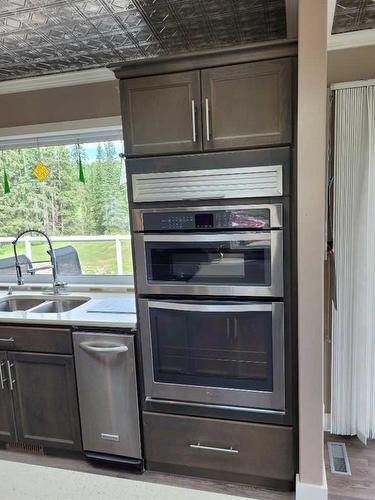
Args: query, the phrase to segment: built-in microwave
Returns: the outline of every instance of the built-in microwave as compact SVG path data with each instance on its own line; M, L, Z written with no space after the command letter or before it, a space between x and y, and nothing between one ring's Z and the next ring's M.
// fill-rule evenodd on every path
M173 208L139 209L133 210L134 248L136 256L136 276L138 293L145 295L153 294L178 295L283 297L283 246L282 205L278 203L266 205L192 207Z

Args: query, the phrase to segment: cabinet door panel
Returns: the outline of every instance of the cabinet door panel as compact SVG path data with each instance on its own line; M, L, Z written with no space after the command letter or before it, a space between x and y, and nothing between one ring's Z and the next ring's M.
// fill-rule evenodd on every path
M7 361L5 352L0 352L0 368L1 372L0 379L0 441L7 442L16 441L16 432L13 408L11 394L8 381Z
M291 143L292 125L291 99L292 85L291 73L292 68L290 59L282 59L208 69L202 71L202 93L204 116L204 150L244 148Z
M78 409L73 360L72 356L31 353L8 353L8 358L11 364L14 382L13 387L13 397L16 419L17 431L19 442L31 443L55 448L80 449L81 445Z
M188 72L124 80L120 82L125 146L126 156L165 154L201 151L202 147L201 136L200 79L200 71Z

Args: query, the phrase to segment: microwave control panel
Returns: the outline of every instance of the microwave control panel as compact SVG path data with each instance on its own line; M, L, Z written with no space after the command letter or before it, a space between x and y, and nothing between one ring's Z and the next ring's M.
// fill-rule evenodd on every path
M253 208L249 209L245 209L190 211L147 212L143 213L143 231L168 231L221 230L226 229L259 230L271 228L271 216L269 208Z

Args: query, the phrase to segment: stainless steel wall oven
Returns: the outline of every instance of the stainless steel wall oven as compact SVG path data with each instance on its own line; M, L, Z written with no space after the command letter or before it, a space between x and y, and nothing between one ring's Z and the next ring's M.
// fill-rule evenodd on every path
M171 300L139 299L139 306L146 399L150 401L165 400L220 406L285 410L284 375L284 319L282 302L243 302L203 300Z

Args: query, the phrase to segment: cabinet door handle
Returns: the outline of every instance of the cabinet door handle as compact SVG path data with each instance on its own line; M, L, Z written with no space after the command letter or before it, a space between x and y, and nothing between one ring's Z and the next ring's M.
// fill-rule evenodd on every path
M13 343L14 343L14 339L15 338L11 337L6 339L4 338L0 338L0 342Z
M0 381L1 389L4 390L5 388L5 383L7 379L4 377L2 368L5 366L5 362L0 362Z
M195 143L197 139L196 134L196 119L195 104L195 100L193 99L191 104L192 106L192 139L194 143Z
M17 380L13 379L11 368L14 367L14 364L7 361L8 373L9 379L9 383L10 389L12 392L14 388L14 384L16 381Z
M203 450L208 451L221 452L234 454L238 454L239 452L238 450L231 448L233 447L227 448L223 448L206 446L202 445L198 442L197 444L189 444L190 448Z
M208 98L205 98L205 102L206 126L206 133L207 141L210 141L210 121L209 106L209 102Z

